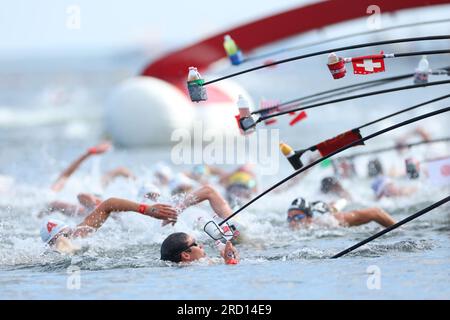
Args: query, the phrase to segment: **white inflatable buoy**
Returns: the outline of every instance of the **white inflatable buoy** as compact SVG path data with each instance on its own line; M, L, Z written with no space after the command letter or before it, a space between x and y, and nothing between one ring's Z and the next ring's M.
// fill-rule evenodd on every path
M241 87L230 81L225 81L213 86L208 86L208 94L212 97L206 102L198 103L192 103L186 95L172 84L156 78L144 76L138 76L124 81L111 96L106 106L105 115L105 127L107 132L116 144L126 147L140 147L154 145L163 145L170 144L172 132L176 129L186 129L192 132L193 127L201 123L203 127L203 131L211 134L240 135L234 116L238 114L236 103L239 94L243 95L251 101L250 97Z
M190 128L194 112L192 105L185 95L172 85L164 81L150 77L135 77L127 80L122 83L112 95L106 106L105 117L106 130L111 136L114 142L120 145L128 147L136 147L161 144L169 142L172 131L177 128Z

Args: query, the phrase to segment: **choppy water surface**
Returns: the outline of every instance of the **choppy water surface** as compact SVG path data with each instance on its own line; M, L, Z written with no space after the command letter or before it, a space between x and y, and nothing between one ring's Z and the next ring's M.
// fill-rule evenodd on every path
M38 213L48 201L56 199L75 203L78 192L102 193L103 197L115 196L135 200L142 183L152 178L152 165L161 160L170 161L170 147L126 150L118 149L87 161L59 195L52 194L48 188L60 171L83 150L102 139L101 100L96 97L75 105L65 106L67 113L57 109L38 107L34 93L21 93L20 106L1 106L0 111L0 174L8 177L0 189L0 299L239 299L450 299L450 257L450 206L443 206L342 258L333 260L327 258L380 230L376 224L350 228L337 227L331 220L325 226L293 231L288 228L285 219L286 210L292 198L301 195L314 200L324 198L318 192L319 180L330 171L317 167L298 184L280 193L271 193L238 215L237 221L242 225L246 240L238 246L242 260L238 266L226 266L221 263L211 242L194 223L198 216L211 216L211 211L206 204L186 210L175 227L161 228L159 221L131 213L116 214L92 237L81 242L85 250L77 256L67 256L46 252L39 237L40 220ZM280 134L283 138L300 148L392 111L446 93L441 87L419 93L390 96L332 107L324 111L310 112L308 121ZM400 179L399 184L416 185L419 189L415 196L376 202L366 177L341 182L354 194L355 202L351 207L381 206L399 220L448 195L450 190L433 186L423 178L414 182ZM187 267L169 266L159 260L159 248L163 238L175 231L188 232L204 243L213 263L200 262ZM313 88L299 71L281 67L272 74L275 78L299 81L296 85L273 87L261 81L260 75L243 77L242 82L257 98L266 90L274 89L277 97L285 99L316 92L328 88L318 75ZM99 184L100 173L119 165L129 167L139 178L136 182L118 180L103 191ZM289 174L291 170L284 158L279 157L280 169L275 175L259 177L260 191ZM422 123L435 137L448 136L448 115ZM414 154L418 159L450 154L450 147L446 144L414 149ZM79 267L81 288L73 290L68 289L69 271ZM404 160L393 153L382 155L386 164L401 166ZM373 140L369 147L392 145L392 135ZM371 289L373 271L380 275L379 289ZM52 216L76 225L81 218L68 218L56 213ZM393 68L400 73L409 71L416 61ZM364 173L367 157L356 162L359 173ZM442 102L429 107L427 111L449 103ZM352 116L343 116L341 108L345 107ZM190 167L172 167L177 172ZM445 61L436 59L435 64L444 65ZM168 202L174 201L165 195L162 200ZM90 90L98 93L99 88L94 86ZM21 116L16 117L12 111L18 111ZM312 72L308 67L301 72Z

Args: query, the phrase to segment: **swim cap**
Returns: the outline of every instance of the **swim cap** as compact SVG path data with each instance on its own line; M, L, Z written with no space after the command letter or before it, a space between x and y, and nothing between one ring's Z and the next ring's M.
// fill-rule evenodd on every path
M337 179L334 177L326 177L321 180L321 191L324 193L329 193L333 187L337 185L338 183Z
M303 198L301 197L297 197L299 198L294 199L291 204L289 208L288 207L288 212L292 210L299 210L303 212L308 216L310 216L312 215L310 203Z
M209 174L209 170L207 166L205 165L195 165L192 170L192 173L196 176L202 176L207 175Z
M369 161L368 166L368 176L370 177L374 177L378 175L383 174L383 168L381 162L377 158Z
M158 162L155 166L154 172L157 174L161 175L165 177L169 180L173 177L173 173L171 168L162 162Z
M49 219L44 221L41 228L40 233L41 238L44 243L49 243L59 232L65 228L69 227L68 225L61 221L54 219Z
M171 192L171 193L175 191L180 188L193 188L195 183L194 182L194 181L182 173L179 173L175 175L175 176L169 183L169 188Z

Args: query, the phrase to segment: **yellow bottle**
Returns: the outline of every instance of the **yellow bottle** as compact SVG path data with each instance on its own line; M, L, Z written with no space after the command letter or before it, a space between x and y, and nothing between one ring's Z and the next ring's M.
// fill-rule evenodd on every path
M285 143L282 142L279 144L281 152L287 157L293 156L295 153L293 149L288 145Z
M283 154L287 158L291 165L295 170L297 170L303 167L303 165L300 159L302 152L297 152L293 150L290 146L285 143L281 142L279 146L280 146L280 149Z

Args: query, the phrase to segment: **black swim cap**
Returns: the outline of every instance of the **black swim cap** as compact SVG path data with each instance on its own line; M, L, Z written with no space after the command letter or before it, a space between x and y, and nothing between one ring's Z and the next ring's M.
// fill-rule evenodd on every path
M161 246L161 260L169 261L179 263L177 262L181 262L181 252L186 246L189 236L188 234L181 232L177 232L179 233L174 233L168 236L163 242Z
M326 177L322 179L321 184L321 191L324 193L329 193L333 187L337 185L338 183L337 179L334 177Z
M288 207L288 212L292 210L299 210L304 212L307 216L311 216L311 207L310 203L303 198L301 197L297 197L299 198L294 199L291 204L289 208Z
M368 166L368 175L369 177L373 177L383 174L383 168L381 162L377 158L369 161Z

